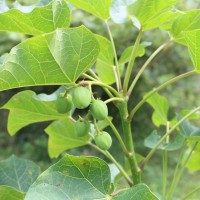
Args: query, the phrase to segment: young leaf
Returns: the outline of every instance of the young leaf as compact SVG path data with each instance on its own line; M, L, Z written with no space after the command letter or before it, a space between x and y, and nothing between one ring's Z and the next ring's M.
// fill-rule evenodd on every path
M148 30L154 28L155 28L161 25L165 22L169 20L174 17L175 17L176 13L171 11L172 6L180 0L167 0L169 1L161 0L139 0L129 6L129 14L137 18L143 28L143 30Z
M198 29L199 30L188 31L183 33L185 41L188 47L191 59L194 65L195 69L196 70L200 72L200 58L199 54L200 48L200 30Z
M188 161L185 167L191 170L195 171L200 170L200 153L197 151L193 151L191 156Z
M180 127L180 131L182 135L186 138L190 140L200 141L200 128L192 125L190 124L189 120L186 120L182 123L181 123L179 127ZM179 121L181 118L181 116L178 116Z
M185 38L184 32L187 31L191 31L200 29L200 22L199 24L200 16L200 10L191 10L193 11L183 12L182 13L178 18L173 22L171 31L170 31L172 35L176 42L178 42L184 45L187 45L187 41L186 43Z
M111 42L107 39L106 38L99 35L97 35L95 36L99 44L100 50L99 57L98 55L96 66L96 70L100 79L104 82L108 84L111 84L115 82L114 69L113 71L114 63L114 55Z
M33 123L45 121L49 121L53 120L66 118L66 115L58 113L56 110L55 101L50 101L48 102L39 100L34 92L29 90L27 91L23 91L13 96L2 108L5 109L9 109L10 111L8 119L8 130L11 135L14 135L17 131L26 126Z
M1 185L0 188L0 199L3 200L24 200L25 194L19 191L14 188L9 186Z
M78 8L82 9L91 13L104 20L108 19L109 17L109 11L111 4L112 0L68 0L71 4Z
M49 135L48 148L48 152L51 158L58 157L64 150L68 150L74 148L82 146L87 145L89 141L89 135L83 137L79 137L75 134L74 127L74 123L69 119L65 119L61 120L55 121L48 126L45 130L45 132Z
M147 103L148 103L153 107L154 111L153 115L152 116L152 120L155 125L159 127L161 125L166 125L168 120L168 116L167 118L169 106L168 104L168 100L165 98L161 96L157 93L155 93L155 94L151 96L151 97L147 99Z
M169 143L164 142L157 148L160 149L170 151L174 151L181 148L183 144L185 138L180 134L177 134L173 139L172 141L171 139ZM162 137L158 134L157 130L154 130L146 139L145 137L144 144L145 146L152 149L155 147L161 138Z
M127 47L122 54L119 60L119 64L122 65L128 62L130 59L133 47L134 46L129 46L131 47ZM145 48L151 45L151 43L149 42L145 42L139 45L136 57L140 57L144 56L145 52Z
M67 29L57 29L55 32L36 37L29 39L13 48L10 53L6 58L3 65L0 69L0 90L4 90L18 87L42 85L62 85L72 83L76 81L79 76L90 68L95 62L99 52L99 47L97 42L94 36L88 29L83 26L75 28Z
M102 160L98 158L94 157L79 157L68 155L66 155L58 162L52 166L43 173L41 175L29 189L26 195L25 200L34 200L43 199L48 200L57 199L61 200L72 199L84 199L91 200L98 199L107 200L106 195L108 191L110 183L110 173L108 165Z
M0 161L0 185L5 185L10 186L15 188L21 192L27 192L27 191L32 183L34 182L39 175L40 173L40 169L36 164L31 161L19 158L17 158L17 157L13 155L6 160Z
M138 184L134 186L129 189L126 190L119 193L115 196L114 196L113 200L159 200L151 191L146 185L141 183L142 184Z
M45 33L51 32L57 29L58 28L68 28L70 24L70 12L69 8L67 4L64 0L54 0L53 2L48 5L43 7L39 7L35 8L32 12L28 13L23 13L20 11L16 9L12 9L4 13L0 13L0 30L3 31L7 31L18 32L31 35L39 35Z

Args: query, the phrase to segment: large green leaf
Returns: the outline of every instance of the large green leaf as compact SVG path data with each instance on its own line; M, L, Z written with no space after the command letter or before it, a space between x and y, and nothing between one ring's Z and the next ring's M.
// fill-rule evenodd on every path
M0 90L4 90L18 87L42 85L58 85L69 84L76 81L79 76L90 68L95 62L99 52L99 48L98 43L92 33L88 29L83 26L79 27L70 29L59 29L52 33L47 34L29 39L13 48L10 53L6 58L3 65L0 69Z
M55 199L64 200L80 199L81 200L93 200L97 199L106 200L107 195L110 183L110 173L108 165L102 160L98 158L92 157L79 157L68 155L66 155L57 163L52 166L43 173L29 189L26 195L25 200L36 200L40 199L51 200Z
M150 190L145 184L138 184L134 186L129 189L122 192L121 192L114 197L113 200L159 200Z
M145 30L155 28L161 25L167 21L171 19L177 15L177 13L171 11L172 6L180 0L167 0L169 1L163 0L139 0L129 6L129 12L133 17L133 21L139 25L136 26L142 26L144 31Z
M111 4L112 0L66 0L68 1L73 5L78 8L82 9L91 13L104 20L108 19L109 17L109 11Z
M189 50L190 56L194 65L195 69L200 72L200 54L199 56L200 48L200 29L197 30L189 31L183 33L185 41L187 45Z
M64 119L62 120L56 121L49 125L45 130L45 131L49 136L48 147L48 151L51 158L56 157L57 157L65 150L66 150L82 146L88 144L89 139L89 135L84 137L80 137L76 136L74 129L74 123L69 119Z
M70 23L70 12L69 8L67 4L64 0L54 0L53 2L48 5L43 7L39 7L35 8L32 12L28 13L24 13L16 9L12 9L4 13L0 13L0 30L7 31L18 32L27 34L32 35L39 35L45 33L51 32L57 29L58 28L65 28L69 27Z
M200 10L194 10L186 12L183 13L173 22L171 31L170 31L174 39L178 42L185 45L188 43L185 40L184 30L185 31L190 31L200 29L200 22L199 24L200 16Z
M2 185L4 186L0 186L0 199L3 200L24 200L25 194L21 192L20 192L14 188L13 187Z
M30 186L36 179L39 175L40 173L40 169L36 164L31 161L23 159L17 158L17 157L13 155L6 160L0 161L0 185L5 185L13 187L22 192L26 192Z
M13 96L2 108L7 109L11 110L10 111L8 119L8 130L11 135L13 135L20 129L32 123L54 120L59 119L66 118L66 115L58 113L56 110L55 101L43 101L39 99L33 91L23 91Z
M153 123L157 126L164 125L166 125L168 120L167 114L168 116L168 108L169 110L168 100L165 98L161 96L157 93L155 93L155 94L151 96L151 97L147 99L147 103L148 103L153 107L154 111L153 116L152 114L152 119Z
M111 42L107 39L106 38L99 35L96 35L96 38L98 42L100 47L100 52L97 61L96 66L96 70L100 79L104 82L108 84L111 84L115 82L114 69L114 55Z

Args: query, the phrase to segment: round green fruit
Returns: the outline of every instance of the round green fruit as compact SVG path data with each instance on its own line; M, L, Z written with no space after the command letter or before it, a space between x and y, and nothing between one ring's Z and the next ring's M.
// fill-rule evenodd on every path
M95 136L94 140L96 144L99 148L103 150L107 150L111 147L112 143L112 139L111 137L107 132L103 131L101 132Z
M91 103L90 108L90 110L94 118L98 120L104 120L108 115L108 108L106 104L107 103L102 102L104 101L99 100L95 100L95 101Z
M56 102L56 108L58 112L63 114L68 112L72 109L73 105L71 96L67 95L69 96L65 97L63 95L59 95Z
M75 134L79 137L83 137L87 135L90 131L90 123L85 121L78 120L75 124L74 126Z
M87 107L88 107L91 101L91 94L89 90L90 89L88 89L84 87L78 87L72 90L72 100L75 107L79 109L83 109Z

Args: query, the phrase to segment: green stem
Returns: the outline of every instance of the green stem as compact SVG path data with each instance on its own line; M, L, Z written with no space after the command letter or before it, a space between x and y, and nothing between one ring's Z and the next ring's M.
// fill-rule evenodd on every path
M182 197L182 200L186 200L189 199L189 197L190 197L197 192L200 190L200 186L197 187L186 195L183 199ZM190 198L190 199L191 199L192 198Z
M92 143L89 143L90 147L91 146L103 154L112 162L113 162L122 174L130 186L134 185L133 184L133 183L129 176L123 168L115 159L108 151L104 151L99 148L99 147Z
M122 148L124 153L125 153L126 157L128 155L128 151L121 137L121 136L114 125L109 118L106 118L107 122L108 120L109 125L115 134Z
M128 88L129 82L131 75L133 67L135 60L135 59L137 55L138 46L139 46L142 35L142 29L140 30L134 45L132 50L131 57L128 64L125 76L123 87L124 93L126 93Z
M88 71L95 79L100 80L98 76L96 75L92 69L89 69Z
M159 91L171 84L175 82L191 75L198 74L198 72L194 70L187 72L178 76L174 78L169 80L153 90L148 93L138 104L134 107L130 113L129 118L130 122L131 121L135 114L142 106L146 101L148 99L154 94Z
M116 76L115 74L116 79L116 83L118 91L121 91L122 90L122 86L120 76L120 71L118 61L116 50L115 45L112 34L110 28L108 24L108 23L107 19L105 22L107 29L111 42L114 54L116 69L117 69L116 72Z
M142 74L146 68L150 63L157 55L160 51L164 49L171 41L169 41L165 43L160 46L148 59L141 68L134 79L127 93L127 95L130 95L132 92L137 82Z
M164 141L175 129L176 131L176 128L188 118L194 113L200 110L200 106L196 108L186 115L179 121L167 132L165 134L158 142L155 146L149 153L142 162L140 166L141 169L143 169L145 164L146 164L155 152L157 149Z
M121 95L112 87L102 82L95 80L97 81L85 81L82 83L86 84L97 85L108 89L117 97L121 97Z
M129 153L127 158L129 162L130 168L131 171L134 184L140 183L141 181L141 171L138 165L136 158L134 146L133 140L132 136L131 125L130 121L127 119L128 115L128 113L127 102L123 102L119 107L120 114L121 118L123 131L124 135L124 139L126 147L127 148Z
M123 102L125 100L122 98L114 97L109 99L103 102L107 103L106 104L114 101Z
M197 142L196 141L193 147L190 151L190 152L184 162L181 165L181 162L178 164L182 167L178 170L177 170L171 185L167 198L169 200L171 200L172 197L178 183L182 175L185 168L185 166L187 163L192 154L192 153L197 145L199 143ZM182 159L181 160L182 162Z
M162 153L163 168L162 181L163 185L162 183L162 193L164 197L166 193L167 180L168 168L168 152L167 150L163 150ZM168 132L170 127L170 122L167 122L166 128L166 132ZM170 137L166 138L166 143L169 143L169 138Z

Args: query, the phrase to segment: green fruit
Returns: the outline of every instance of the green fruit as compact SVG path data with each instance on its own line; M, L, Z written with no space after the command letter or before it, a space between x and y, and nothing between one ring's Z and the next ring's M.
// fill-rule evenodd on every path
M56 102L56 108L58 112L63 114L68 112L72 109L73 105L71 96L67 95L69 96L65 97L63 95L59 95Z
M90 89L88 89L84 87L78 87L72 90L72 100L75 107L79 109L83 109L87 107L88 107L91 101L91 94L89 90Z
M78 137L82 137L87 135L90 131L90 123L85 121L78 120L75 124L74 127L75 133Z
M104 120L108 115L108 108L106 104L107 103L102 102L104 101L99 100L95 100L95 101L91 103L90 108L90 110L94 118L98 120Z
M107 150L111 147L112 143L112 139L111 137L107 132L103 131L101 132L95 136L94 140L96 144L99 148L103 150Z

